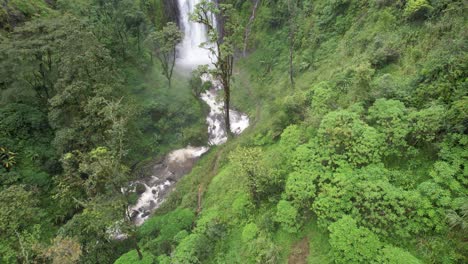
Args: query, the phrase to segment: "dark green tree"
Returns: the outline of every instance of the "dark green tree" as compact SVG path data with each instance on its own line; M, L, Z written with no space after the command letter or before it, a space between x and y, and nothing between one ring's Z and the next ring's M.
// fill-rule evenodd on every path
M226 129L228 136L232 135L230 127L230 120L229 115L231 92L231 84L233 72L234 62L235 37L240 30L240 25L236 17L232 4L216 4L210 1L203 0L195 6L195 11L191 14L190 19L195 22L200 23L206 26L208 31L208 41L201 46L208 49L213 56L213 64L215 69L209 71L213 77L221 82L224 93L224 108ZM217 17L219 24L223 26L218 29L213 19L213 15Z
M182 40L183 34L179 29L175 23L170 22L165 25L162 30L150 33L147 38L145 42L151 53L151 56L155 55L158 59L163 69L163 75L167 78L170 88L174 68L176 61L176 47L178 43Z

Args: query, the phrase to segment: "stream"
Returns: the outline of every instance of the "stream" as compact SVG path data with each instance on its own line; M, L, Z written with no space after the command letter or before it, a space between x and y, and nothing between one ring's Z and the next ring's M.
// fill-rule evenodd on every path
M227 134L224 119L224 102L218 98L218 93L222 88L220 82L206 75L201 78L205 81L211 81L213 87L201 94L200 99L204 101L209 107L210 111L206 119L208 127L208 141L206 146L201 146L195 147L190 145L185 148L174 150L165 156L162 161L152 165L150 176L139 180L132 183L131 186L142 185L137 203L129 208L132 220L136 225L140 225L160 206L167 196L174 188L175 183L190 171L199 157L208 151L210 146L224 144L227 140ZM184 38L177 48L177 53L176 68L186 71L190 71L195 69L200 65L212 65L213 59L209 51L199 47L200 44L207 41L207 35L206 28L201 24L195 23L189 20L189 16L194 10L195 6L201 0L178 0L178 4L180 12L180 23L181 28L184 33ZM243 132L249 125L249 119L247 115L237 111L230 109L230 120L232 133L237 135Z

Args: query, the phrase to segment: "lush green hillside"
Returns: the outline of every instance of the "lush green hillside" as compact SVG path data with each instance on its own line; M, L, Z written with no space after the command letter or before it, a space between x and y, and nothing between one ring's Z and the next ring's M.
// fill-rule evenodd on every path
M292 27L295 33L293 62L295 86L290 85L288 63L290 39L287 2L263 1L258 9L249 40L248 56L238 59L233 92L234 105L248 112L254 121L248 132L208 154L190 174L184 178L162 211L143 226L143 230L152 229L151 236L146 231L141 234L141 246L164 263L294 263L461 263L467 262L466 228L467 184L467 65L466 4L459 1L299 1ZM184 207L196 212L200 185L202 197L201 211L196 217L193 227L155 225L153 221L161 221ZM248 21L254 4L249 1L234 3L244 22ZM168 228L177 228L172 238L161 238Z
M177 147L206 142L205 109L190 89L198 85L176 71L170 87L157 60L150 37L176 18L173 0L86 0L26 1L0 0L0 263L324 263L467 263L468 169L468 59L467 2L462 0L283 0L257 1L224 1L234 7L233 23L238 27L232 41L236 46L232 94L232 106L250 115L251 125L243 134L211 149L181 181L162 207L138 229L125 216L127 206L135 201L135 195L120 188L139 176L139 169L149 160ZM127 239L117 240L111 235L114 226L128 235Z
M74 263L79 259L80 263L111 263L129 249L129 243L112 240L107 229L123 218L125 206L135 200L134 195L122 195L120 188L138 176L137 165L161 155L174 148L206 141L205 108L192 93L187 79L175 74L171 88L163 75L160 64L153 60L145 40L148 33L161 29L169 17L161 15L162 1L96 1L92 0L22 1L0 0L0 263Z

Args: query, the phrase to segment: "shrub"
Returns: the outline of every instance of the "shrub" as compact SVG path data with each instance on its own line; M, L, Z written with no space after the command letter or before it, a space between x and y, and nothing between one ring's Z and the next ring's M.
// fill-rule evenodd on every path
M384 263L393 264L398 264L402 263L409 264L418 264L422 263L421 261L412 255L408 252L400 248L395 247L391 246L386 246L382 251L383 258Z
M255 257L255 263L262 263L260 264L266 263L275 264L279 263L279 257L280 248L272 242L270 238L269 238L264 235L260 235L259 237L248 244L249 250L250 255Z
M136 250L132 250L120 256L114 263L115 264L132 264L136 263L145 264L152 264L156 261L153 255L149 253L143 252L142 253L143 257L140 261L138 254Z
M209 253L210 247L209 248L210 243L207 237L202 234L193 233L195 234L191 234L182 240L174 253L173 258L173 264L192 264L201 263L202 261L207 255Z
M414 144L423 143L428 143L432 142L436 139L438 134L442 129L446 111L444 107L439 105L433 105L427 108L412 112L409 115L409 119L411 126L411 131L410 135L414 143Z
M433 206L416 191L406 191L390 184L387 178L388 172L381 166L376 166L372 165L356 171L345 171L335 174L331 183L325 185L313 204L313 209L318 217L319 224L326 227L331 221L335 221L346 215L351 215L360 225L364 226L377 234L389 237L408 237L412 234L418 233L432 229L440 219L433 209Z
M246 225L245 225L243 229L242 236L242 240L243 242L247 242L251 241L257 237L259 230L256 224L254 223L250 223Z
M300 172L292 172L288 177L286 183L285 192L285 196L289 199L291 199L296 208L309 208L312 201L316 194L316 187L314 182L319 176L309 171L302 171Z
M345 110L331 112L324 117L320 125L318 132L318 139L324 156L328 158L327 163L333 166L345 161L355 166L361 166L380 161L384 143L384 136L373 128L364 123L359 117L357 113Z
M386 154L401 154L407 145L405 139L409 131L409 126L407 120L406 108L404 104L397 100L378 99L368 111L368 119L379 131L385 135L386 147Z
M345 215L339 220L329 226L330 236L330 244L332 248L332 253L335 259L335 263L344 263L348 264L357 263L382 263L395 264L404 263L413 264L422 263L408 252L400 248L389 245L384 245L374 233L364 227L358 227L356 222L352 217Z
M427 18L431 12L433 8L432 7L428 2L427 0L408 0L408 1L404 10L404 14L403 14L407 19L414 20Z
M355 220L351 217L347 215L329 226L330 235L330 239L329 241L332 248L332 253L336 263L374 263L377 258L382 247L380 241L376 235L366 228L359 228Z
M170 252L173 246L182 240L184 232L186 233L191 227L195 216L193 212L188 209L178 209L165 215L152 217L141 226L138 231L139 236L145 239L151 239L144 244L144 248L154 254L157 255Z
M276 212L275 220L280 223L283 229L290 233L296 233L298 230L299 225L297 221L298 221L298 213L297 209L290 204L290 202L283 200L281 200L277 205L277 214Z

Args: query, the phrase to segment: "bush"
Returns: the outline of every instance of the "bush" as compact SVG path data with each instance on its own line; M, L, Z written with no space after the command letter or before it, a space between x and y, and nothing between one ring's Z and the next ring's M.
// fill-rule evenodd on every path
M385 262L385 263L392 264L398 264L402 263L409 264L418 264L422 263L421 261L412 255L408 252L400 248L395 247L391 246L386 246L382 251L383 258Z
M250 223L246 225L245 225L243 229L242 236L242 241L245 242L249 242L256 238L258 234L259 230L256 224L254 223Z
M155 263L155 259L153 255L149 253L143 252L142 253L143 257L140 261L138 254L136 250L132 250L120 256L114 263L115 264L132 264L136 263L145 264L151 264Z
M279 263L279 256L280 248L272 242L270 238L269 238L264 235L260 235L259 237L248 244L249 250L250 255L255 257L254 263L258 263L261 264L266 263L275 264Z
M303 171L299 172L292 172L288 177L286 183L285 192L285 196L289 199L291 199L296 208L310 208L311 203L316 194L316 187L313 180L317 180L318 177L319 176L309 171Z
M355 166L360 166L372 163L379 162L381 157L384 143L384 136L373 128L364 123L359 117L357 113L345 110L331 112L324 117L320 125L318 132L319 143L324 156L328 159L327 163L333 166L341 163L345 161Z
M144 248L154 254L157 255L165 253L168 254L171 252L173 246L180 242L191 227L195 217L194 213L188 209L178 209L165 215L152 217L141 226L138 231L139 236L147 240L147 239L152 239L148 241L143 240Z
M357 263L382 263L395 264L404 263L413 264L422 263L408 252L400 248L389 245L384 245L375 234L366 228L362 227L358 227L356 221L351 217L346 215L339 220L329 226L330 236L330 244L332 248L332 253L335 259L335 263L344 263L348 264Z
M416 191L406 191L390 184L387 178L388 171L381 166L376 166L372 165L356 171L344 171L340 173L336 173L331 183L325 185L313 204L313 208L318 217L319 224L326 227L331 221L335 221L346 215L352 216L360 225L364 226L377 234L389 237L407 238L412 234L430 230L437 224L440 219L433 209L433 206Z
M298 232L299 227L298 220L298 213L297 209L290 204L290 202L283 200L281 200L277 205L277 212L275 218L276 221L280 223L283 229L290 233L294 233Z
M379 256L382 246L377 236L366 228L359 228L355 220L349 216L342 216L344 217L329 226L330 235L330 239L329 241L332 248L332 253L336 263L344 263L349 264L356 263L375 263L375 261Z
M431 12L433 8L432 7L428 2L427 0L408 0L408 1L404 10L404 14L403 14L407 19L414 20L427 18Z
M209 253L210 247L209 248L210 243L207 237L201 234L194 233L190 235L183 239L179 245L174 253L173 258L173 264L194 264L201 263L202 261L207 255Z
M395 154L395 155L402 154L402 152L407 146L405 139L409 131L409 126L407 120L406 108L404 104L397 100L378 99L368 111L368 119L379 131L385 135L386 149L386 155Z
M437 136L442 129L445 117L446 110L443 106L437 105L433 105L427 108L412 112L409 115L409 119L411 126L411 132L410 134L414 144L423 143L430 143L437 139Z

